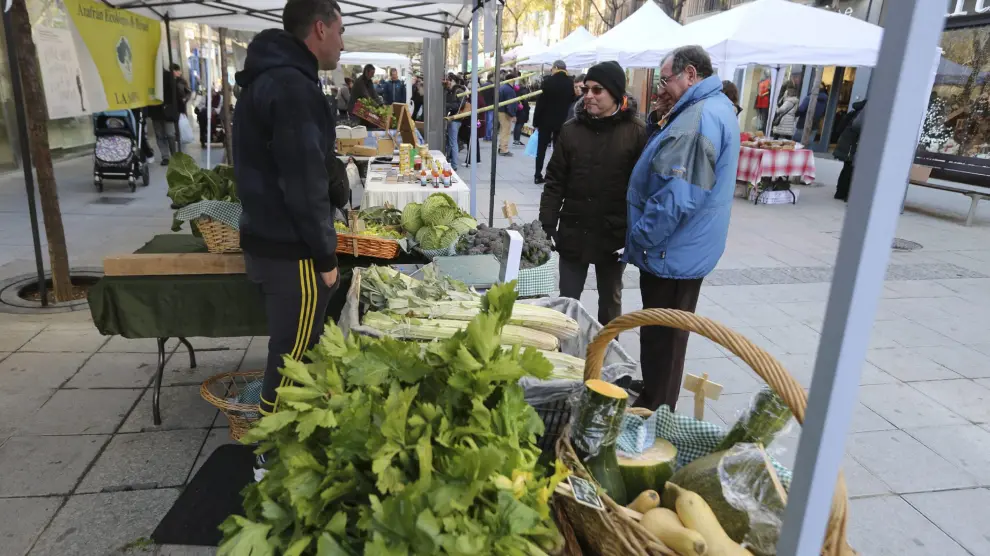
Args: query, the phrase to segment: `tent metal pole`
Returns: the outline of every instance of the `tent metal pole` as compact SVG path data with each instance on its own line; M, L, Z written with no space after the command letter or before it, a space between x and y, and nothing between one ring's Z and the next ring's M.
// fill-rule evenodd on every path
M938 45L945 16L945 3L924 0L902 0L897 9L888 11L878 61L871 83L871 105L880 109L867 109L851 187L851 196L843 226L810 392L807 412L796 456L793 478L777 553L782 556L818 554L823 541L852 413L857 399L861 371L889 259L900 206L917 143L920 107L929 94L931 66L916 61L931 59L931 53Z
M490 185L489 226L493 226L495 199L495 187L499 140L498 135L500 131L499 113L497 109L493 108L492 156L490 163ZM495 47L495 57L493 99L493 106L497 107L499 103L499 89L501 85L500 70L502 58L501 47L502 5L500 0L494 0L496 4Z
M171 68L174 63L172 48L170 24L171 19L168 13L165 13L163 19L165 24L166 34L166 40L169 64L168 73L171 74ZM174 123L175 144L178 152L182 152L182 145L179 120L177 119ZM178 82L172 78L173 100L176 104L176 110L178 111L179 102L178 93ZM166 153L160 153L163 159L166 157Z
M27 198L30 224L31 228L38 281L37 285L42 307L48 307L47 285L45 280L44 267L42 256L40 235L36 204L34 177L27 123L27 119L16 45L16 40L13 36L13 27L8 4L3 13L2 19L7 50L9 70L17 116L17 124L18 140L21 153L21 160Z
M206 73L206 108L207 112L206 117L206 167L211 168L212 127L213 123L212 118L212 89L211 68L213 59L212 34L207 26L208 33L206 50L207 54Z
M472 217L478 219L477 206L477 176L478 144L478 52L479 30L479 8L476 6L472 13L471 34L471 102L470 137L467 152L468 158L467 162L470 168L470 208Z

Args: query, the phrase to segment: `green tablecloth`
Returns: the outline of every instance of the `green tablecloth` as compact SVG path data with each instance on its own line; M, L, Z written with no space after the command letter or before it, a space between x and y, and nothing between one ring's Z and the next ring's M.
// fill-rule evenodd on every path
M267 335L264 306L259 287L242 274L128 277L105 277L89 290L88 299L93 320L98 330L105 335L120 335L126 338L229 337ZM340 255L341 284L330 301L327 316L335 320L339 317L355 267L365 267L375 264L426 263L420 256L401 254L397 259L388 260ZM206 252L205 243L190 234L157 235L136 253L183 253Z

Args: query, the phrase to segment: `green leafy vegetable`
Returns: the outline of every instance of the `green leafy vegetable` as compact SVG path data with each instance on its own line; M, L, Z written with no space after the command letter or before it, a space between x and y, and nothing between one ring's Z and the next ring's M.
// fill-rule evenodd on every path
M245 488L244 515L230 516L221 527L224 536L219 555L295 554L300 555L539 555L559 549L563 540L553 524L548 503L556 486L568 473L559 461L548 479L536 464L540 453L533 442L543 429L542 421L526 402L517 380L522 376L549 377L551 365L535 350L501 349L499 336L515 302L514 282L494 288L486 297L485 310L453 338L424 346L387 338L347 337L331 323L317 346L307 354L312 363L286 362L285 375L299 384L278 389L289 407L262 419L242 440L259 443L259 452L275 451L266 477Z
M233 168L226 165L218 165L211 170L201 168L193 157L184 153L176 153L170 159L166 172L166 178L168 185L167 194L176 209L203 200L215 200L239 203L240 201L237 195ZM181 227L181 222L174 218L172 231L179 231Z
M402 215L402 227L411 234L415 234L424 224L421 215L421 204L413 202L408 204L403 208Z

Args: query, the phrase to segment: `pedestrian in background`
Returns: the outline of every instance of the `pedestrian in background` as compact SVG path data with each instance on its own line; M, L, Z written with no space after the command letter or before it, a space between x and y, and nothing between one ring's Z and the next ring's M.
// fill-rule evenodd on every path
M661 103L672 106L659 130L651 138L631 175L628 192L628 231L623 259L640 268L640 286L644 308L667 308L693 312L697 304L703 279L714 268L725 249L740 146L740 131L735 108L722 91L722 83L714 71L708 54L699 45L677 48L663 59L660 72ZM674 409L680 390L688 338L688 332L657 326L646 326L640 332L641 357L644 391L634 405L655 410L662 404Z
M534 183L539 184L545 183L543 175L545 158L547 148L551 143L555 144L556 138L567 118L568 110L575 101L575 86L572 78L567 75L565 61L558 60L553 63L550 76L545 78L541 88L542 94L537 97L533 125L538 131L538 144L534 178Z
M791 139L795 133L795 125L797 117L797 110L799 103L798 93L796 89L789 84L785 88L783 94L783 99L774 116L772 135L776 138L782 138Z
M518 110L518 104L513 102L509 102L503 106L502 103L516 98L516 94L515 90L511 84L502 82L499 88L499 104L502 105L497 108L499 121L498 140L498 154L507 157L513 156L509 149L509 143L511 134L514 127Z
M397 69L393 68L389 72L390 80L384 83L383 90L383 98L386 105L397 103L405 104L407 102L406 85L404 81L399 78Z
M163 72L163 98L161 104L149 107L148 113L152 121L156 139L162 159L160 164L167 167L171 155L179 151L176 134L176 124L187 109L187 103L191 95L191 90L186 80L182 77L181 68L178 64L172 64L169 69Z
M541 196L539 217L545 231L554 241L559 257L560 295L580 300L590 264L594 265L598 292L598 321L604 325L621 314L622 277L625 266L618 253L625 245L626 225L626 193L630 175L646 143L645 125L637 116L637 103L625 93L625 73L617 62L605 62L590 68L582 85L584 95L575 117L564 124L547 168L545 188Z
M362 74L354 81L351 93L349 112L353 114L355 103L359 100L364 99L368 99L375 104L381 105L381 99L377 93L373 79L375 71L375 66L371 64L364 65Z
M834 199L848 201L851 181L854 170L854 162L862 129L864 108L866 104L866 99L852 103L853 111L844 117L843 128L840 132L838 143L832 155L837 159L843 161L843 166L838 177Z
M422 112L424 101L424 95L422 78L417 75L414 79L412 94L413 109L412 113L412 117L414 120L421 121L423 117Z
M489 87L481 92L480 97L484 106L492 106L494 102L494 86L492 86L494 81L494 73L489 73L485 82L481 83L481 87ZM491 141L493 137L495 112L494 109L485 112L485 118L484 140Z
M518 111L513 132L514 138L514 144L518 146L526 146L521 140L522 131L525 124L529 121L530 113L530 104L528 98L519 102ZM523 97L531 92L525 82L517 82L514 86L517 97ZM520 77L520 73L518 70L513 74L514 79Z
M809 140L813 142L817 139L820 125L825 113L828 99L828 91L826 87L822 86L819 91L812 122L812 132ZM792 139L795 141L801 141L804 129L811 96L810 93L801 100L797 110L797 114L796 127Z
M742 107L739 104L739 92L737 86L732 81L726 80L722 80L722 89L723 93L730 101L733 105L737 116L742 111Z
M337 102L338 116L341 119L347 119L348 107L350 105L351 89L353 85L353 80L349 77L344 77L344 85L338 88Z
M458 114L465 103L465 99L457 96L465 90L459 83L455 74L449 73L443 83L445 91L445 117ZM458 139L459 130L462 123L461 119L447 120L446 133L445 155L453 170L457 171L458 167L459 142Z
M574 100L569 107L565 121L565 123L575 117L577 107L585 102L584 101L582 91L586 77L585 73L574 78Z

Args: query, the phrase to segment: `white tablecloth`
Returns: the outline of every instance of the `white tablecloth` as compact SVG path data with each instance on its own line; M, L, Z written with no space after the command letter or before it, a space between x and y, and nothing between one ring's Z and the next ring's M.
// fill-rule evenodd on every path
M455 172L452 177L452 186L448 188L423 187L416 183L385 183L385 173L373 163L369 168L365 183L364 195L361 204L362 208L377 206L383 206L386 202L401 210L407 204L411 202L421 203L431 194L437 192L443 192L451 196L457 203L460 208L466 212L470 212L470 192L468 186ZM430 151L435 159L445 162L443 155L438 151Z

